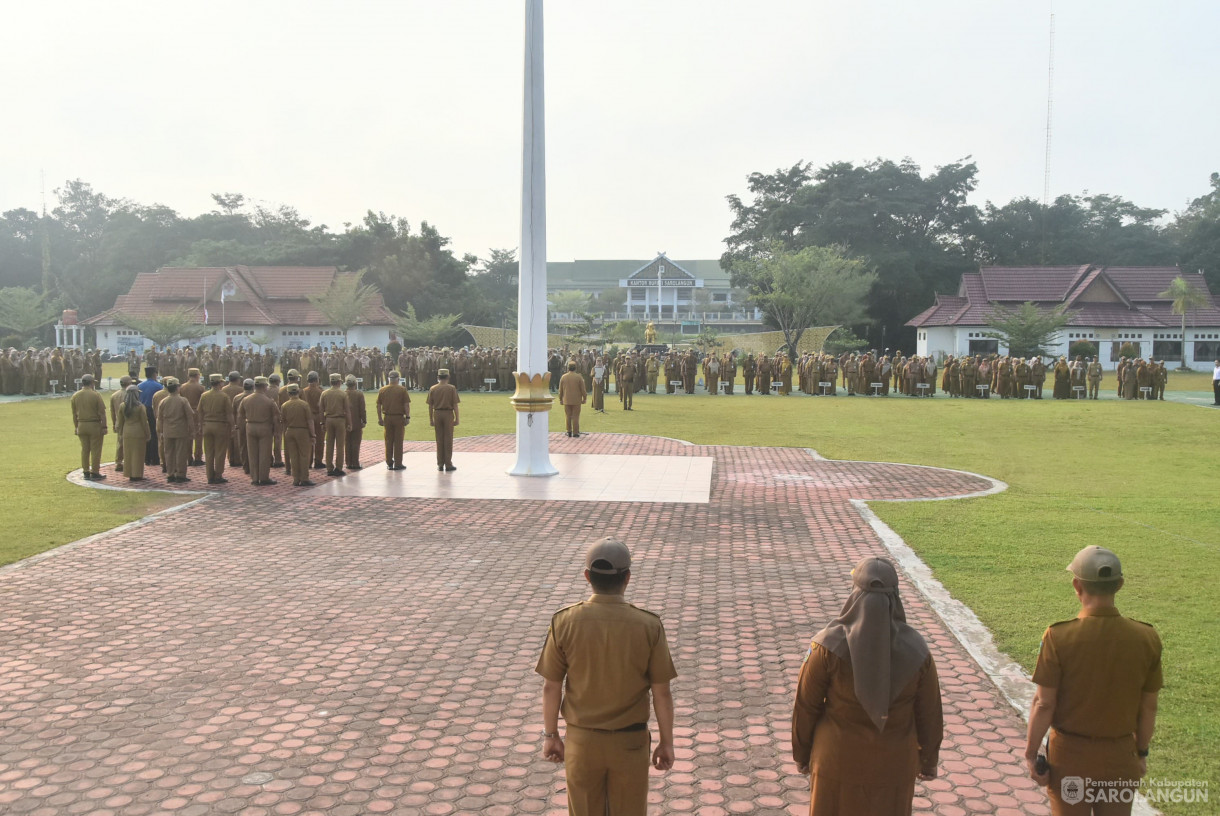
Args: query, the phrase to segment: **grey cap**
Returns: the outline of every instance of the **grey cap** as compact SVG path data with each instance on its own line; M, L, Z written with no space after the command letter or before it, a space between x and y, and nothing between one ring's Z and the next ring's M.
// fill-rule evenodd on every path
M586 567L590 572L606 575L618 575L630 569L631 563L630 551L625 544L618 540L610 537L606 537L591 544L588 548L586 554Z
M1123 577L1120 561L1116 554L1110 550L1096 545L1091 545L1079 551L1067 569L1078 579L1088 582L1095 582L1115 580Z

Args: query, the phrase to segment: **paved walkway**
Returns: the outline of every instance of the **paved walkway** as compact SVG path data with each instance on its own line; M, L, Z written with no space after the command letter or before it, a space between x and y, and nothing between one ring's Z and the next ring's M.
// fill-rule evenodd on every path
M637 559L629 599L663 615L680 675L676 682L678 763L666 774L653 773L651 797L657 813L799 814L807 811L807 785L787 756L793 685L810 636L837 612L848 590L850 565L885 548L848 500L950 497L988 490L992 483L969 474L899 465L827 462L801 449L701 447L655 438L595 434L575 441L555 434L553 452L635 456L646 470L650 455L714 459L710 503L613 502L320 496L281 483L260 489L234 478L222 494L136 526L0 571L0 812L19 814L489 814L564 813L563 771L540 759L540 679L532 672L551 612L584 596L581 556L585 542L611 531L631 541ZM904 585L907 615L926 636L941 672L947 720L940 779L917 786L916 811L944 816L1047 814L1044 796L1023 773L1023 723L920 595ZM460 438L455 460L460 477L464 453L509 451L511 437ZM378 462L380 442L365 443L364 463Z

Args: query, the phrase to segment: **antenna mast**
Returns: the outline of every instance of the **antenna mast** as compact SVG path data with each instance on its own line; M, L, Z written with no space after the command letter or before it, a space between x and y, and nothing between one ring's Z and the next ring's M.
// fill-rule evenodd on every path
M1050 197L1052 132L1053 94L1055 40L1055 19L1052 2L1052 9L1050 17L1047 101L1046 131L1044 161L1044 185L1042 202L1041 227L1041 260L1043 264L1047 263L1046 223Z

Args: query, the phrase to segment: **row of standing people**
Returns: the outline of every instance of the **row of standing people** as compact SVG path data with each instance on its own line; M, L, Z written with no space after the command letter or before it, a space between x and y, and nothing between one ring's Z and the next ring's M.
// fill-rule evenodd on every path
M0 394L8 396L24 395L28 396L55 393L69 393L74 390L85 375L91 375L96 383L100 383L102 374L101 352L96 349L86 352L79 349L47 348L40 349L28 348L22 351L11 347L0 353Z

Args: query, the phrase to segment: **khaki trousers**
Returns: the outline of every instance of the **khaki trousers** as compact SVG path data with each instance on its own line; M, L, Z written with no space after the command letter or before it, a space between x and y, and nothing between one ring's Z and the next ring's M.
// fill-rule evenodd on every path
M167 475L173 477L185 477L190 447L192 441L191 437L162 437L164 448L164 463Z
M579 434L579 421L581 408L581 404L565 404L564 406L567 433Z
M270 481L272 429L271 423L258 423L246 422L246 448L250 476L254 483Z
M315 421L314 426L315 435L312 456L313 460L312 464L320 464L323 460L326 431L326 426L324 421Z
M127 442L122 441L125 435L120 435L119 440L122 459L120 463L124 465L124 474L130 478L138 478L144 476L144 448L146 441L142 435L134 436Z
M360 466L360 449L363 437L363 427L357 427L352 429L348 430L346 437L346 446L345 461L348 466Z
M452 465L452 452L454 428L454 415L452 410L442 410L438 409L433 412L435 436L437 445L436 453L438 466Z
M602 732L568 726L565 737L565 770L569 813L573 816L603 816L607 813L617 816L643 816L647 813L648 775L650 760L650 734L648 730L629 732Z
M294 485L299 485L309 481L311 442L308 428L289 427L284 434L284 450L285 460L288 464L291 472Z
M205 422L203 430L203 444L207 478L211 481L223 477L228 446L231 436L230 427L225 423Z
M1052 729L1049 741L1048 759L1051 766L1049 793L1052 816L1126 816L1131 813L1130 790L1124 795L1124 788L1130 788L1139 778L1139 764L1133 735L1111 740L1096 740L1065 734ZM1079 777L1086 782L1078 789L1065 792L1064 777ZM1066 794L1077 793L1084 798L1071 804L1064 800Z
M80 421L78 425L78 435L81 447L81 467L85 472L96 473L100 472L100 463L103 441L102 427L99 421Z
M384 416L384 427L385 460L388 465L395 466L402 464L403 454L403 443L405 427L405 418L401 416Z
M344 417L327 417L325 421L325 462L328 470L340 470L344 469L345 450L347 442L347 423Z

